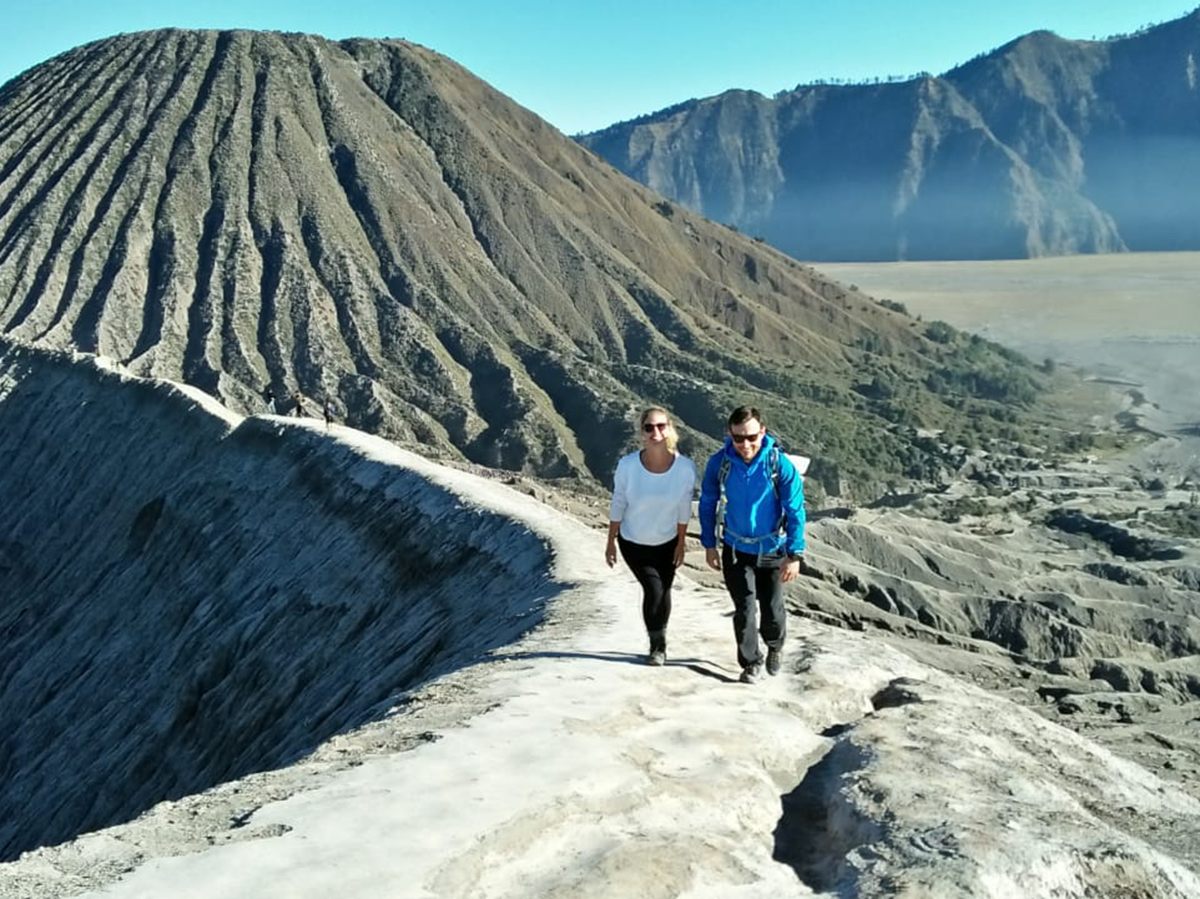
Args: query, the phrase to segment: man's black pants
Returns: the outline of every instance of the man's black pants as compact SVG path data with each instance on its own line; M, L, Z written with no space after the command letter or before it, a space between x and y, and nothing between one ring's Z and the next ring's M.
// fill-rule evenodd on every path
M781 579L782 555L762 555L736 551L728 544L724 544L722 550L722 569L725 582L734 604L734 630L738 648L738 662L744 668L763 662L763 658L759 644L759 632L769 648L782 648L786 633L786 616Z

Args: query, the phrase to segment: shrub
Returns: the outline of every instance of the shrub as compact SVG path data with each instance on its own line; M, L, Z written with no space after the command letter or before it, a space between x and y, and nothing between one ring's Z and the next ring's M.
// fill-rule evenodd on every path
M881 299L877 301L879 305L891 311L906 315L910 315L904 303L887 299Z
M925 329L924 334L926 338L938 343L947 344L953 340L957 333L956 329L944 321L937 320L929 323Z

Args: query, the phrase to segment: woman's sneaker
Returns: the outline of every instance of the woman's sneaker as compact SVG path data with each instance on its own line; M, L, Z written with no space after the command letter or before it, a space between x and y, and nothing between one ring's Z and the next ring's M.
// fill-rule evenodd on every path
M782 653L781 649L773 648L768 648L765 665L767 674L771 676L777 675L781 669Z
M651 651L647 659L647 664L653 666L665 666L666 657L665 650L659 649Z

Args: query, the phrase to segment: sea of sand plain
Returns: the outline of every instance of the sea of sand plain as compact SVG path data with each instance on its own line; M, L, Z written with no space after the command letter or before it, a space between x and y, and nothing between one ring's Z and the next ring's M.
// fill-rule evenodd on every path
M975 262L820 263L818 269L875 297L903 303L911 313L927 320L939 319L1018 350L1038 361L1048 358L1081 366L1099 376L1137 383L1160 410L1154 422L1166 432L1194 429L1200 418L1200 252L1173 253L1136 253Z

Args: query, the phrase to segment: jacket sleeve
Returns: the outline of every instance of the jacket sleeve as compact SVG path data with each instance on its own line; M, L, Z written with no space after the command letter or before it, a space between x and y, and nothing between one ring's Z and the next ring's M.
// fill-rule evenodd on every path
M786 549L787 554L799 554L805 551L806 544L805 537L806 514L803 487L803 479L790 459L781 454L779 472L779 489L785 517Z
M708 549L716 547L716 509L719 498L719 462L720 452L710 457L706 465L702 481L698 510L702 546Z
M614 485L610 503L609 520L619 522L623 521L627 505L627 480L628 468L618 462L614 477Z

